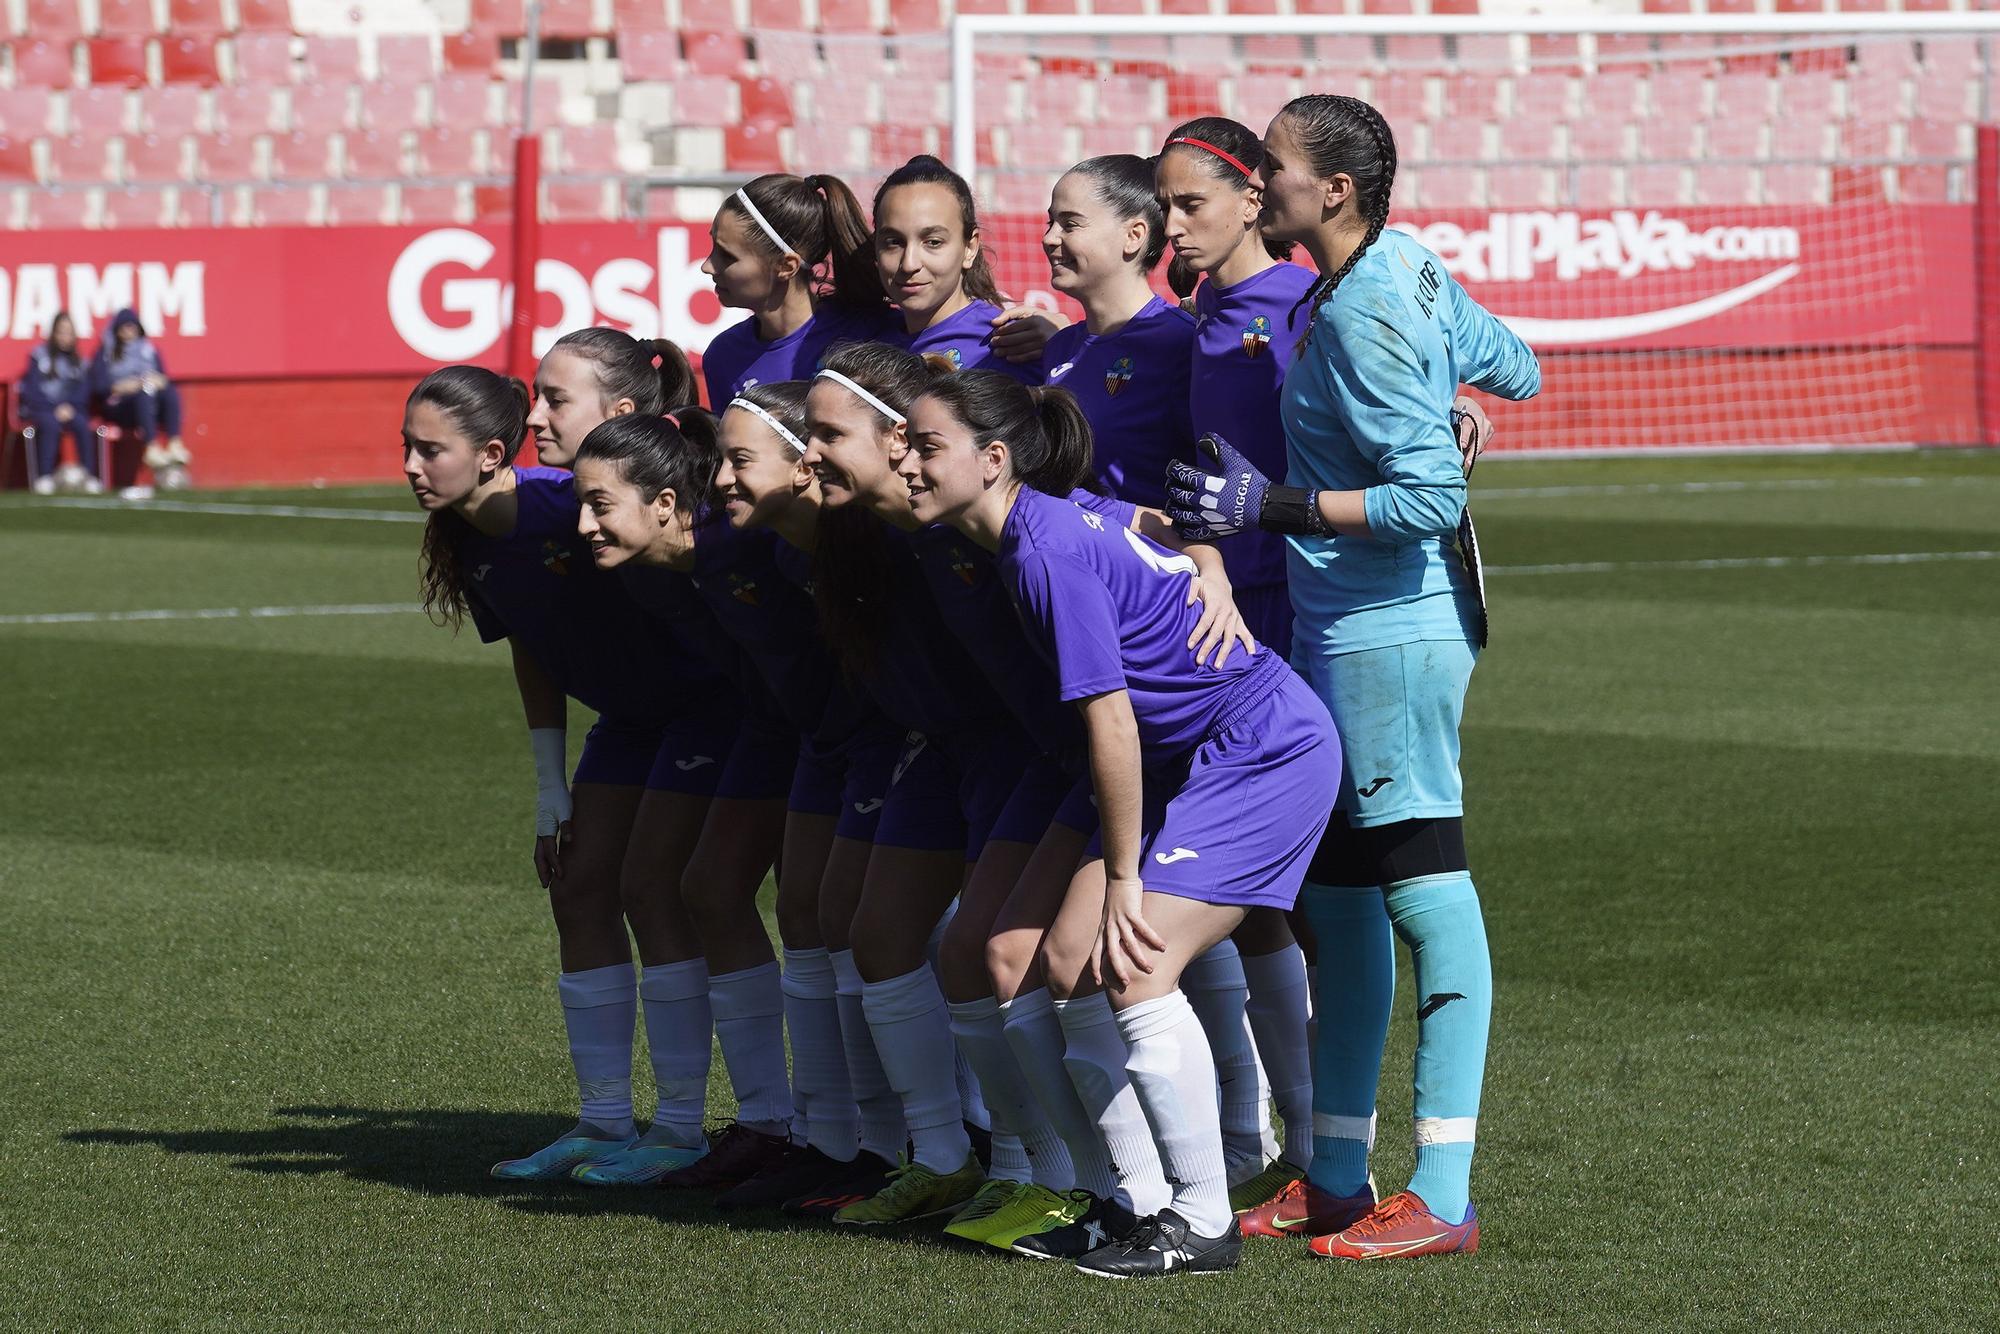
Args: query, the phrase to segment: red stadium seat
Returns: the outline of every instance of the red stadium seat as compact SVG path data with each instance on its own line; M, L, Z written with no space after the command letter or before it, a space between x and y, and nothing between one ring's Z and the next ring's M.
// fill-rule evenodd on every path
M616 126L611 122L595 123L560 127L556 133L558 148L556 156L559 171L578 174L614 174L620 171Z
M780 125L755 121L726 128L724 134L725 159L731 171L761 173L785 170L785 163L780 138Z
M1232 76L1241 70L1241 62L1236 53L1234 39L1226 35L1173 36L1170 40L1169 48L1170 78L1201 76L1216 78Z
M1136 126L1093 123L1082 125L1078 152L1081 159L1116 154L1132 154L1145 152L1156 146L1145 141L1150 135L1142 138Z
M1443 37L1428 35L1397 35L1383 38L1386 60L1392 65L1400 64L1410 66L1437 66L1444 62Z
M1195 118L1222 114L1223 103L1220 79L1212 75L1184 75L1170 80L1167 87L1167 116L1177 122Z
M14 42L14 87L19 88L67 88L76 81L76 65L72 59L69 42Z
M1425 166L1414 171L1420 197L1425 208L1456 209L1481 207L1483 200L1478 169L1470 167Z
M159 45L162 65L162 82L172 84L196 84L212 86L222 81L217 59L217 45L212 38L175 36L162 40Z
M306 38L306 65L308 77L316 81L350 83L361 80L361 64L358 40L352 37L314 35Z
M211 112L212 122L217 131L249 135L263 133L278 127L281 121L273 89L264 85L227 85L215 91Z
M625 32L667 32L672 30L665 0L614 0L612 8L614 30L620 34L621 43Z
M1836 205L1855 203L1877 203L1886 199L1888 170L1877 166L1834 166L1829 173L1829 203Z
M488 78L493 77L499 56L498 41L492 34L469 28L463 32L446 36L442 42L443 61L445 69L454 73L475 75Z
M538 74L535 80L531 108L534 130L541 130L557 123L562 90L558 79L554 75ZM517 79L507 79L501 84L499 124L514 127L520 125L522 105L522 83Z
M112 179L108 160L109 138L74 134L67 137L47 140L48 176L49 181L85 184L101 183Z
M293 32L289 0L237 0L238 29L245 32L274 32L288 34Z
M99 192L83 189L56 190L30 192L26 224L32 229L56 231L82 229L94 226Z
M123 84L127 86L140 86L149 82L146 39L137 37L99 37L87 41L88 64L92 84Z
M888 0L889 16L889 30L893 32L935 32L944 26L941 10L941 0Z
M38 179L33 140L26 137L9 137L0 133L0 180L15 182L33 182Z
M201 127L201 90L185 85L170 85L161 88L142 90L139 100L137 126L141 133L178 136L197 133Z
M1487 202L1490 207L1505 209L1536 209L1549 207L1548 172L1540 166L1512 165L1490 167L1487 172Z
M621 30L617 42L621 73L625 83L648 82L670 83L681 77L684 69L678 36L670 32Z
M368 86L361 100L361 120L364 127L381 132L397 133L424 128L432 123L424 112L421 86L398 83L379 82Z
M460 193L456 185L404 185L400 192L400 218L406 224L443 224L463 221Z
M1761 74L1725 73L1715 84L1713 116L1718 119L1736 119L1761 123L1767 117L1773 80Z
M128 96L124 89L116 87L92 87L71 91L67 96L66 132L70 134L86 134L101 138L124 132L127 126Z
M22 30L23 35L48 43L71 43L81 39L85 34L80 8L79 0L25 0L25 24Z
M170 35L214 38L226 34L230 28L222 9L221 0L169 0L167 31Z
M517 36L523 33L525 20L525 0L471 0L468 26L472 30L500 36Z
M729 80L708 76L689 76L674 87L675 105L680 121L691 126L720 128L738 119L732 112L731 85Z
M489 126L496 123L492 111L494 82L490 79L453 76L439 80L433 87L433 123L468 128Z
M123 180L136 183L173 183L186 178L184 141L178 137L150 134L142 137L131 137L122 141Z
M792 154L794 170L803 173L813 172L846 173L867 167L867 159L860 137L849 124L839 121L825 121L817 119L794 126Z
M1361 13L1368 15L1391 16L1407 16L1414 13L1413 0L1362 0Z
M873 0L818 0L818 27L821 31L835 33L853 33L879 31L879 25L874 13Z
M870 156L875 166L894 169L901 166L916 155L936 151L930 137L930 127L916 125L881 125L870 128Z
M1622 204L1624 199L1620 168L1607 164L1585 164L1575 168L1573 196L1566 202L1575 207L1594 208L1614 207Z
M1557 160L1561 158L1557 136L1559 122L1551 118L1516 114L1500 123L1498 139L1499 157L1504 160L1527 162ZM1447 142L1454 140L1458 131L1455 125L1444 136ZM1465 156L1463 150L1453 149L1450 156Z
M1649 34L1597 34L1596 39L1596 67L1600 75L1610 72L1643 72L1651 68L1653 59L1653 41Z
M765 120L790 124L794 116L790 96L784 85L770 78L738 78L736 83L739 96L740 116L744 121Z
M1459 68L1495 73L1508 71L1514 66L1513 41L1510 36L1467 34L1456 38L1457 64Z
M1434 15L1476 16L1479 12L1478 0L1430 0L1429 12ZM1383 11L1368 7L1365 12L1374 13Z
M1772 123L1770 157L1779 160L1801 160L1812 162L1824 160L1827 155L1828 123L1823 120L1782 115Z
M294 68L290 35L272 32L249 32L237 35L232 44L234 73L236 82L284 84L292 81Z
M1132 75L1113 75L1097 82L1098 116L1125 122L1149 119L1158 114L1154 80ZM1045 113L1053 116L1060 113L1052 107ZM1071 104L1070 110L1073 115L1079 102Z
M1421 75L1409 72L1392 72L1374 81L1370 100L1392 125L1398 127L1428 119L1425 82Z
M619 212L615 194L605 181L590 182L544 182L542 188L541 215L544 221L617 221Z
M1805 120L1824 121L1833 119L1837 79L1832 74L1823 72L1795 73L1777 81L1778 104L1776 109L1781 120Z
M1657 117L1670 117L1692 122L1706 114L1704 110L1711 80L1700 70L1676 65L1664 67L1647 81L1649 113Z
M1158 0L1160 13L1165 16L1211 16L1214 11L1210 0Z
M1642 81L1636 74L1625 72L1599 73L1580 82L1583 119L1606 115L1624 119L1637 114L1639 107L1639 93Z
M1939 120L1956 120L1968 117L1978 98L1979 86L1976 75L1968 74L1949 76L1930 75L1927 71L1916 83L1915 112L1920 117Z
M1677 162L1689 160L1695 157L1695 134L1698 122L1683 119L1670 114L1656 114L1641 122L1640 145L1640 156L1654 161Z
M1703 156L1706 161L1739 162L1757 160L1764 156L1763 147L1764 120L1730 119L1714 119L1705 126L1705 150Z
M1224 7L1227 14L1235 16L1271 16L1279 13L1278 0L1228 0Z
M254 189L250 194L250 221L260 227L309 226L318 224L318 211L315 205L314 192L310 187L277 187Z
M407 174L401 135L383 135L370 131L352 131L343 136L345 169L343 173L348 179L367 180L394 180Z
M1447 116L1479 122L1493 120L1499 116L1500 76L1489 72L1460 71L1450 74L1444 81L1444 108Z
M10 89L0 89L0 132L13 135L25 142L42 135L50 129L53 99L48 89L40 87L22 87Z
M698 73L733 76L743 69L747 62L747 53L742 35L732 32L709 31L684 33L684 53L689 66Z
M1906 126L1907 148L1911 156L1922 158L1966 158L1970 156L1969 134L1965 123L1947 120L1917 119Z
M1824 13L1828 7L1827 0L1774 0L1773 9L1778 13Z
M1627 168L1627 199L1635 208L1682 206L1687 202L1683 168L1677 165L1635 164Z
M1740 206L1755 202L1757 187L1757 171L1752 165L1740 163L1704 163L1694 170L1695 203L1708 206Z
M258 180L258 143L255 138L224 133L199 137L197 154L201 179L222 182Z
M351 107L350 86L343 84L304 83L291 90L290 127L297 129L332 131L352 127L355 123Z
M1762 173L1761 194L1762 202L1768 205L1811 205L1825 202L1827 192L1825 171L1822 167L1800 164L1775 164L1766 166Z
M749 23L754 30L788 31L800 31L808 29L802 0L749 0Z
M98 0L98 35L108 37L151 37L159 31L153 15L151 0Z
M421 83L433 80L438 74L436 54L430 36L422 34L381 34L376 41L376 77L380 80L390 80L408 83Z
M481 174L485 166L479 133L472 129L460 129L446 124L416 134L418 172L434 176L465 176Z
M890 124L909 123L928 123L942 119L941 111L943 87L923 81L905 81L897 80L884 85L881 90L883 100L881 122ZM817 113L811 120L831 120L836 105L831 99L838 96L838 85L829 80L829 90L825 96L816 93L814 105Z
M1514 79L1512 85L1513 114L1539 117L1546 119L1562 119L1568 115L1570 81L1566 76L1552 73L1522 75Z
M380 224L389 220L386 216L389 210L389 191L386 186L329 186L326 192L325 220L327 225L358 224Z
M1960 202L1954 190L1955 167L1944 164L1903 165L1897 169L1897 198L1901 203L1941 203Z
M757 42L757 66L764 75L789 82L818 77L826 71L821 59L819 38L810 32L768 32L759 34ZM836 41L836 60L845 75L854 80L875 80L884 77L886 55L882 41L857 38Z
M680 24L686 30L706 32L737 31L741 25L737 15L735 0L680 0Z
M185 224L175 217L169 191L156 188L105 191L98 226L107 230L153 228Z
M544 0L541 12L541 36L550 39L582 40L594 35L600 31L595 21L593 0Z
M1628 118L1609 114L1590 114L1576 121L1570 126L1570 153L1572 157L1588 160L1624 161L1630 154L1630 123Z
M271 158L270 178L275 181L310 181L327 177L332 174L331 155L332 135L326 131L318 129L298 129L287 135L276 136L270 140Z

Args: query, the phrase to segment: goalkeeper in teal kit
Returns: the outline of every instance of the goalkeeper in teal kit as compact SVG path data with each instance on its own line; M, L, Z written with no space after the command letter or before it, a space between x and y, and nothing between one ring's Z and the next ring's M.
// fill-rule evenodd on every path
M1246 1233L1310 1235L1315 1254L1358 1261L1476 1250L1480 1231L1468 1188L1493 989L1485 932L1464 849L1458 729L1466 687L1486 626L1465 497L1465 468L1449 413L1460 382L1517 400L1539 392L1541 371L1530 348L1466 295L1433 254L1404 234L1383 230L1397 156L1389 127L1370 105L1345 96L1295 98L1270 125L1261 175L1264 236L1305 245L1324 277L1306 297L1313 315L1282 392L1289 474L1274 486L1224 440L1202 441L1213 471L1173 465L1169 509L1187 537L1210 538L1254 526L1288 535L1288 580L1296 617L1293 664L1330 708L1346 760L1334 815L1299 899L1319 941L1313 1159L1309 1176L1242 1220ZM1407 1189L1377 1201L1368 1170L1377 1087L1394 987L1394 935L1412 950L1418 1005L1415 1107L1416 1171Z

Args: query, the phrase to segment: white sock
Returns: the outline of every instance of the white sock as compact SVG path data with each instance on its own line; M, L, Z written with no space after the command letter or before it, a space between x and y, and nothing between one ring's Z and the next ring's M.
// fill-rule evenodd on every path
M1284 1127L1283 1158L1301 1170L1310 1166L1313 1134L1311 1061L1306 1032L1309 1005L1304 957L1296 943L1274 952L1240 958L1249 990L1247 1011L1260 1059L1270 1078L1274 1105Z
M1117 1012L1117 1026L1129 1046L1128 1072L1152 1131L1173 1189L1171 1206L1198 1236L1215 1237L1226 1231L1231 1221L1222 1140L1214 1102L1206 1095L1215 1082L1213 1059L1201 1025L1183 993L1177 991Z
M951 1030L959 1050L978 1075L992 1122L993 1147L989 1172L990 1177L1033 1182L1059 1193L1074 1188L1074 1174L1066 1148L1031 1093L1009 1045L997 1000L989 996L970 1002L950 1002Z
M1053 1003L1067 1044L1063 1061L1083 1106L1098 1127L1120 1186L1112 1195L1141 1218L1168 1206L1171 1198L1152 1131L1126 1071L1129 1055L1106 996L1102 993ZM1205 1100L1213 1107L1212 1089Z
M954 1050L946 1007L931 967L922 965L905 974L885 981L863 983L863 1005L883 1068L900 1099L911 1140L914 1161L937 1172L950 1173L962 1168L971 1152L954 1075Z
M738 1121L750 1129L781 1136L789 1134L791 1100L785 1061L782 994L779 967L775 961L749 969L708 977L715 1032L738 1103Z
M676 963L646 967L638 989L645 1013L649 1052L659 1097L648 1139L690 1146L700 1143L712 1046L712 1024L706 961L697 958Z
M1049 993L1044 988L1020 995L1001 1005L1005 1038L1028 1087L1066 1151L1076 1185L1103 1199L1118 1192L1117 1176L1099 1130L1084 1107L1064 1061L1066 1041Z
M902 1156L908 1139L901 1100L891 1086L878 1053L863 1002L864 985L849 949L828 953L836 976L841 1035L852 1094L858 1107L860 1148L894 1164Z
M1181 975L1181 987L1208 1037L1217 1076L1223 1142L1232 1170L1240 1170L1246 1179L1262 1169L1269 1157L1276 1157L1277 1145L1269 1123L1267 1089L1246 1018L1247 988L1239 953L1233 942L1226 939L1189 962Z
M985 1102L978 1070L962 1049L954 1046L954 1074L964 1121L998 1136L990 1111ZM941 947L946 932L958 909L958 900L954 899L945 908L926 943L925 956L936 977L941 992L945 982L939 967ZM1004 1151L996 1145L995 1154Z
M859 1111L855 1104L842 1039L834 969L827 950L786 950L782 983L786 1022L790 1040L796 1136L835 1160L852 1160L859 1144Z
M627 963L559 974L558 989L581 1106L581 1119L621 1138L634 1135L631 1072L636 1009L634 965Z

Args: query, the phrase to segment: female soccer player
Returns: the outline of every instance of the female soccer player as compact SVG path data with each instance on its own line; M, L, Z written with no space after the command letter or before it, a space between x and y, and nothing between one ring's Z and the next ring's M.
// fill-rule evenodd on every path
M1390 128L1376 109L1350 96L1312 95L1291 101L1268 128L1259 172L1264 236L1304 245L1324 276L1307 295L1308 329L1283 391L1289 485L1273 486L1250 460L1222 440L1209 443L1215 473L1177 466L1171 509L1186 533L1212 537L1255 528L1288 536L1296 664L1330 708L1347 758L1336 810L1302 897L1320 947L1318 1012L1343 1019L1318 1025L1315 1082L1316 1137L1310 1177L1273 1203L1272 1227L1312 1232L1315 1254L1355 1260L1476 1250L1479 1229L1467 1188L1491 1005L1491 972L1483 921L1464 853L1458 724L1485 617L1459 529L1465 498L1464 470L1449 414L1461 380L1513 399L1538 393L1541 373L1529 348L1467 297L1436 257L1405 235L1384 230L1397 156ZM1408 1189L1376 1204L1366 1170L1382 1051L1394 988L1392 930L1410 946L1417 974L1416 1173Z
M671 777L653 784L707 799L695 842L675 859L654 861L652 874L669 877L700 943L699 957L648 968L646 992L688 1012L692 1023L712 1018L739 1105L736 1120L711 1144L700 1132L699 1105L677 1097L673 1118L658 1117L646 1136L615 1160L579 1167L575 1178L592 1185L728 1186L789 1157L790 1094L786 1076L780 976L754 897L778 850L798 744L797 729L781 717L708 610L680 577L652 578L625 577L627 591L665 623L686 652L729 677L748 706L725 750L678 759ZM645 343L612 328L590 328L565 335L550 349L538 371L538 402L529 420L544 464L573 465L582 442L602 423L628 416L653 418L694 395L693 379L685 358L671 342ZM603 569L620 563L594 546L593 557Z
M1052 973L1079 934L1096 939L1094 974L1107 988L1130 1054L1126 1066L1172 1186L1171 1200L1125 1238L1084 1256L1078 1269L1109 1278L1233 1268L1242 1244L1229 1206L1209 1042L1178 984L1186 963L1228 937L1249 906L1289 907L1329 809L1339 758L1325 710L1296 676L1270 654L1238 655L1218 670L1189 662L1183 644L1194 614L1182 595L1189 561L1080 507L1021 485L1056 451L1085 451L1088 433L1048 437L1032 394L999 376L939 376L913 408L910 426L929 509L993 553L1028 629L1055 665L1062 697L1077 704L1083 720L1104 855L1080 870L1071 901L1096 906L1095 878L1106 877L1095 922L1065 906L1043 955Z
M74 322L66 311L58 311L51 321L45 343L32 350L19 382L22 417L35 433L35 449L30 468L33 490L38 494L54 493L63 434L71 436L79 465L89 474L85 486L93 494L101 491L97 438L89 420L89 374L78 352Z
M701 830L716 764L735 738L735 709L722 680L691 659L662 622L642 611L617 582L596 572L576 535L578 508L569 474L513 463L527 432L527 387L480 368L454 365L425 376L410 396L403 427L405 476L428 519L424 541L424 605L436 618L455 625L468 613L486 643L507 638L529 727L538 785L534 863L556 918L562 968L558 983L582 1104L578 1125L536 1153L495 1166L496 1177L545 1181L620 1157L635 1144L630 1072L637 1002L643 1000L661 1103L654 1129L678 1131L684 1155L698 1154L710 1047L707 983L689 987L685 964L704 969L673 879L658 870L683 866ZM564 782L566 697L598 713L571 782ZM648 972L643 984L634 977L628 927Z
M1150 507L1164 502L1168 462L1193 456L1188 367L1196 358L1196 322L1177 305L1154 294L1149 282L1169 239L1150 162L1132 154L1089 158L1066 172L1053 189L1044 241L1053 287L1082 303L1087 319L1054 334L1047 352L1048 382L1074 393L1089 423L1098 475L1114 494ZM1310 1067L1305 1043L1306 997L1303 959L1282 916L1261 910L1250 913L1237 935L1190 964L1182 983L1212 1039L1220 1083L1233 1204L1246 1208L1262 1203L1302 1172L1310 1154ZM1278 1072L1279 1105L1288 1129L1282 1158L1269 1130L1266 1081L1258 1059L1261 1046L1265 1064ZM1245 1027L1246 1008L1260 1022L1258 1046ZM1250 994L1247 980L1254 971L1262 986Z
M711 406L719 413L748 386L810 378L827 348L837 341L862 341L890 335L900 326L886 299L875 265L870 224L847 184L832 175L795 176L773 172L756 178L724 199L711 226L711 250L700 270L711 278L722 306L750 311L752 317L719 333L703 354L703 373Z
M876 192L873 203L875 259L882 286L901 313L904 336L892 339L917 354L946 357L954 369L981 367L1000 370L1030 383L1042 378L1043 345L1054 326L1045 314L1017 307L1005 309L984 250L972 194L965 180L933 156L919 155L889 175Z

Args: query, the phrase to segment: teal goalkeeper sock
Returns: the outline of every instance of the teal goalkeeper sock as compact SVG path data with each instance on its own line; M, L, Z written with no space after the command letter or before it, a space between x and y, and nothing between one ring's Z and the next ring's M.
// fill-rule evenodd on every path
M1395 954L1391 925L1382 890L1376 887L1335 887L1306 882L1299 901L1319 944L1314 1011L1320 1017L1314 1041L1313 1156L1308 1175L1313 1186L1336 1195L1353 1196L1367 1185L1369 1155L1374 1139L1376 1097L1395 989Z
M1489 1032L1492 997L1491 963L1481 909L1469 872L1454 872L1397 883L1387 889L1387 911L1396 932L1411 950L1418 1003L1418 1039L1415 1063L1415 1104L1416 1171L1409 1186L1439 1218L1451 1223L1462 1222L1469 1206L1469 1180Z

